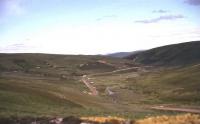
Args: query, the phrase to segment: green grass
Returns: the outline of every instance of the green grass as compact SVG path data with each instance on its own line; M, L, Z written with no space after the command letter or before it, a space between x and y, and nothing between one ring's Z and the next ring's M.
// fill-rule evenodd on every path
M100 60L106 61L109 64L101 64L100 71L109 71L108 67L112 65L111 70L116 67L120 67L130 62L127 60L97 56L82 56L60 55L34 54L0 54L0 66L1 64L0 73L0 116L12 116L10 115L24 116L28 115L35 116L56 116L79 115L100 115L103 113L120 112L122 109L118 111L110 100L105 99L101 97L88 95L83 93L83 91L88 91L88 88L80 81L82 74L95 73L99 72L99 70L94 68L90 63L96 63ZM89 68L90 64L92 68L84 70L80 68L80 64L86 64ZM105 66L107 68L101 68Z
M184 103L186 104L199 103L200 103L200 88L199 90L200 84L200 77L199 79L200 73L200 67L199 65L197 66L191 66L183 68L171 69L163 70L157 73L149 73L145 75L138 78L137 78L136 82L131 82L135 85L143 89L144 94L151 94L155 96L164 102Z
M27 82L19 81L19 83L16 81L12 81L1 79L0 82L1 86L0 87L0 97L1 101L0 102L1 114L10 113L31 113L37 115L50 115L56 113L62 112L58 110L67 110L75 108L81 108L83 107L79 104L63 98L55 95L53 92L59 93L57 91L59 87L43 83L37 84L38 83L33 84L31 84L35 82Z
M95 113L100 112L106 108L106 110L113 110L105 102L104 104L104 100L100 98L87 95L83 94L81 90L88 90L83 87L74 87L70 85L60 82L56 84L56 83L48 81L39 81L35 82L34 80L28 81L29 80L16 79L18 78L13 79L1 78L0 81L0 116L9 116L14 115L21 116L25 115L38 116L61 116L78 115L83 114L83 115ZM82 85L82 83L79 84Z
M156 104L169 104L192 105L199 105L200 101L199 91L200 83L200 66L187 66L179 68L146 69L148 72L144 71L144 67L139 67L142 69L135 69L113 73L108 73L104 75L92 75L90 80L94 82L94 85L101 94L98 96L93 96L83 93L83 91L89 91L87 87L80 81L82 75L86 74L90 75L98 73L113 71L113 69L127 68L136 65L131 61L122 59L98 56L83 56L61 55L35 54L0 54L0 116L40 116L67 116L71 115L80 116L92 116L96 115L101 116L105 116L109 115L118 116L129 118L140 118L150 115L175 114L177 113L151 110L149 107ZM108 86L115 94L115 96L110 96L104 91ZM107 62L105 63L99 63L99 60ZM82 69L80 65L84 65ZM113 101L114 98L117 101Z
M96 76L92 77L93 82L97 82L94 84L101 93L102 96L106 96L105 91L106 87L110 87L112 91L116 93L116 99L122 104L129 104L127 105L136 104L140 104L140 105L144 104L148 105L159 104L166 104L199 105L200 103L200 76L200 65L194 65L196 66L190 65L192 66L187 66L179 68L166 68L150 70L149 72L140 72L142 71L135 72L135 71L127 73L115 74Z

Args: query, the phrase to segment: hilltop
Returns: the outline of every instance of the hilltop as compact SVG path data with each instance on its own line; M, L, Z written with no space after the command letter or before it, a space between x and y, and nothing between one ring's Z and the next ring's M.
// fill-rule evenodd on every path
M112 53L105 55L107 56L119 58L125 58L131 55L138 54L140 52L142 52L142 50L138 51L128 52L120 52Z
M199 53L200 45L200 41L191 41L193 42L189 42L176 44L169 45L155 48L134 54L127 57L125 58L132 60L133 60L136 62L149 65L159 65L172 66L176 66L192 64L196 64L200 62L200 51Z

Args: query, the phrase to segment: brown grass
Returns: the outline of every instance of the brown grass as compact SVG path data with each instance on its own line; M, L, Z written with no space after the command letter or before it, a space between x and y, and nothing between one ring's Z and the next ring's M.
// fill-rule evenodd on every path
M137 120L136 121L132 120L131 121L123 118L115 117L81 117L81 120L91 122L103 124L107 123L112 124L127 124L125 123L134 124L200 124L200 115L194 114L185 114L181 115L171 116L162 115L164 116L150 117L145 119Z
M117 124L119 123L117 122L125 122L126 120L127 119L117 117L113 117L110 116L106 117L81 117L81 120L89 121L94 122L101 123L105 123L110 122L108 123L114 122L116 122L112 124L118 123Z
M146 119L140 120L137 121L136 124L200 124L200 115L190 114L185 114L183 115L171 116L167 116L163 115L165 116L151 117Z

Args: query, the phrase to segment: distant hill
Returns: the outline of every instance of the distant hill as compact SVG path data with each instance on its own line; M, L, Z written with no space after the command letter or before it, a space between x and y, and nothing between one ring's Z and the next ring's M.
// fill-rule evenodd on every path
M160 65L173 66L182 65L195 64L200 63L200 41L191 41L193 42L189 42L176 44L169 45L155 48L145 51L137 53L138 54L133 54L127 57L126 58L134 60L136 62L149 65Z
M137 53L141 52L143 51L134 51L132 52L119 52L107 54L106 56L114 57L119 58L125 58L129 56Z

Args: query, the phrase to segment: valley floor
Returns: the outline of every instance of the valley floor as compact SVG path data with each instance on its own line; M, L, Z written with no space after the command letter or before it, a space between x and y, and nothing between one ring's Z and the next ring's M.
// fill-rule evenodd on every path
M102 57L100 56L66 56L32 55L32 57L25 57L21 55L17 56L4 56L0 58L0 117L38 117L60 117L62 118L70 116L82 117L95 116L114 116L132 119L138 119L152 116L165 115L175 115L185 113L199 113L200 97L200 65L191 65L180 67L165 67L147 66L136 64L129 60Z

